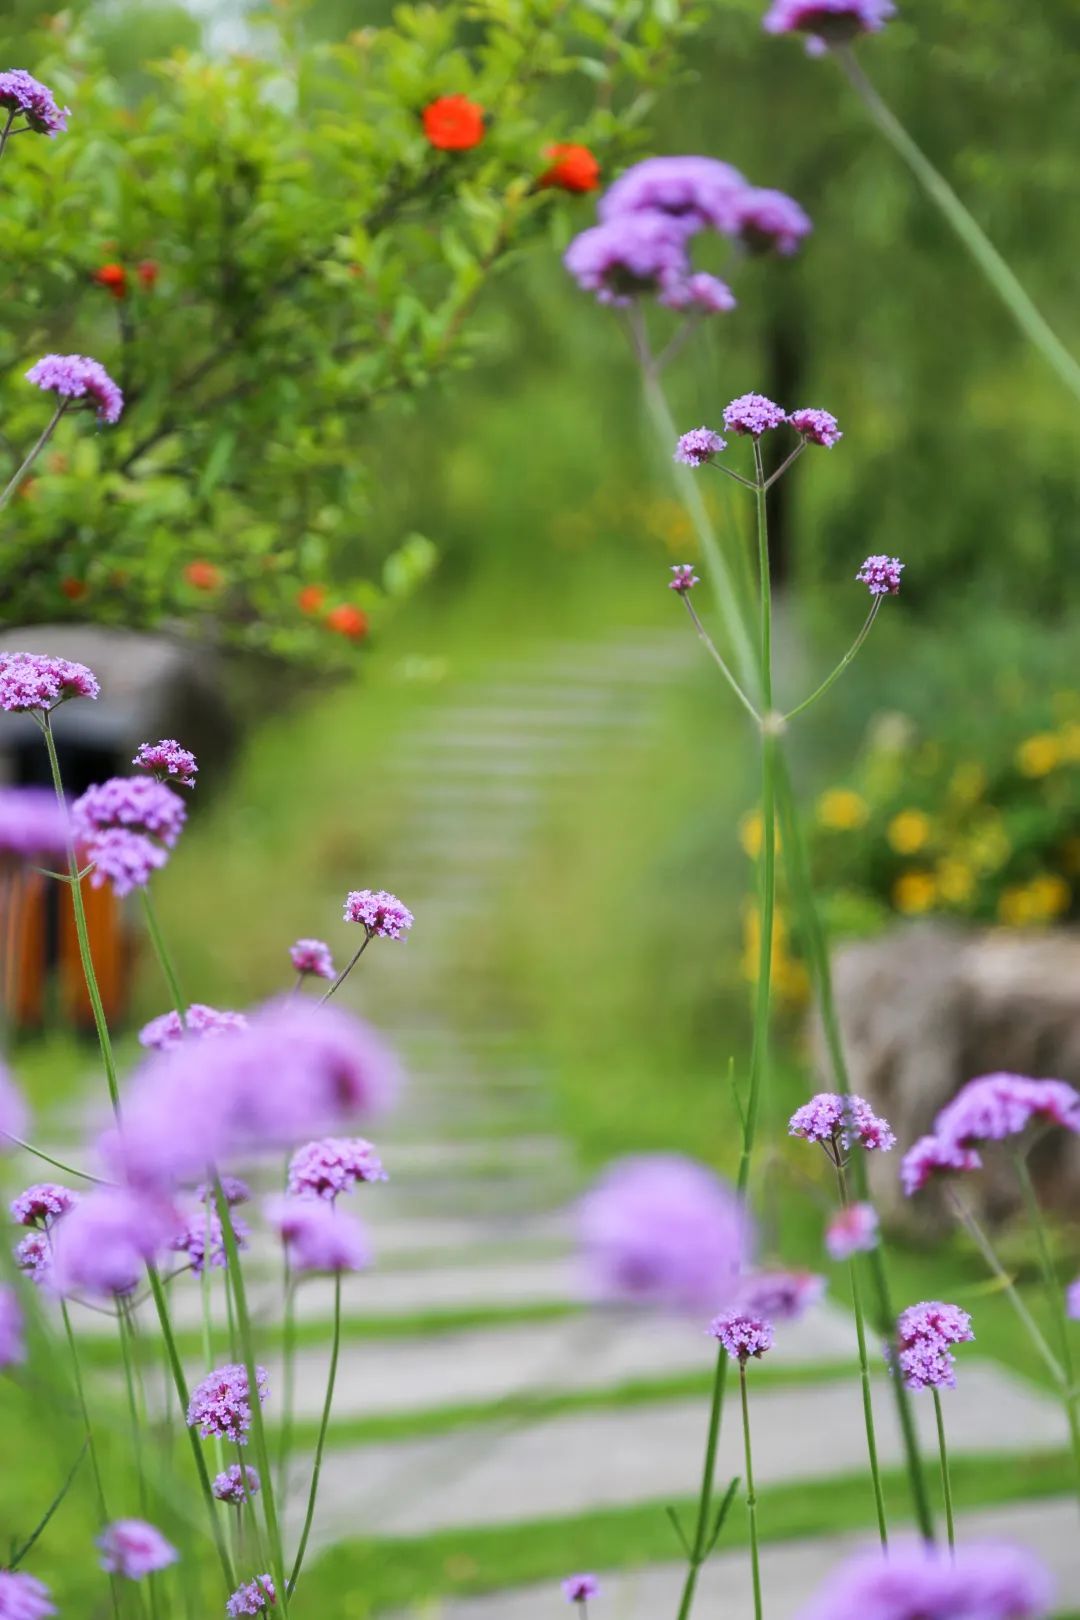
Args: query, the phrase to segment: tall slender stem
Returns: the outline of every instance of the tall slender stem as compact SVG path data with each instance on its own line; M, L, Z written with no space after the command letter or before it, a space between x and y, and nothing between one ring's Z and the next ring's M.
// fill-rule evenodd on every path
M1064 1376L1063 1398L1069 1429L1071 1446L1080 1486L1080 1416L1077 1411L1080 1395L1075 1386L1075 1366L1062 1289L1056 1271L1045 1222L1025 1156L1018 1150L1013 1157L1027 1216L1035 1234L1048 1308L1054 1321L1060 1347L1061 1363Z
M1059 1389L1065 1389L1065 1373L1019 1293L1012 1277L1000 1260L988 1236L970 1208L955 1190L949 1186L946 1195L955 1213L983 1257L991 1271L1001 1284L1006 1295Z
M119 1121L120 1107L116 1065L106 1017L94 968L80 878L73 838L69 829L67 834L68 862L71 879L70 887L78 945L85 983L92 1010L111 1102L114 1114ZM67 812L58 757L49 713L44 714L41 726L46 745L54 789L61 809Z
M296 1304L295 1287L290 1276L287 1257L285 1263L283 1334L282 1355L283 1359L282 1382L282 1415L278 1446L278 1488L282 1501L287 1500L289 1485L289 1456L291 1445L295 1398Z
M182 1030L185 1024L186 1003L175 968L163 936L148 885L144 886L140 892L145 917L150 938L168 987L173 1006L180 1019Z
M106 1178L99 1177L69 1165L44 1152L27 1141L8 1132L0 1132L0 1135L21 1149L49 1164L67 1175L102 1186L115 1185Z
M690 599L688 590L680 593L697 634L708 652L719 668L734 694L755 722L760 723L760 717L705 629Z
M844 672L856 656L867 638L878 614L884 597L879 595L875 597L867 617L853 644L838 664L820 685L804 700L784 715L785 721L789 721L806 711L824 695Z
M760 442L755 437L753 446L756 480L755 498L759 583L760 642L759 647L760 674L764 711L768 714L772 706L771 605L771 576L768 539L767 502Z
M849 46L835 52L854 90L859 95L875 124L907 165L953 229L1027 338L1033 343L1075 397L1080 398L1080 365L1058 338L999 251L993 246L973 216L905 129L865 75Z
M295 1590L306 1550L313 1520L336 1380L341 1334L341 1273L337 1272L334 1281L334 1302L333 1335L326 1393L314 1459L305 1520L299 1545L289 1581L289 1594Z
M757 1519L757 1502L753 1477L746 1366L745 1361L741 1361L739 1369L747 1494L746 1499L748 1513L754 1612L754 1620L762 1620L762 1599Z
M6 1569L14 1571L32 1549L65 1499L71 1488L87 1454L90 1438L84 1437L83 1443L75 1460L61 1488L34 1529L24 1542L11 1553Z
M880 1542L884 1549L889 1545L884 1497L877 1450L870 1375L866 1341L865 1323L858 1270L858 1256L853 1254L849 1262L850 1279L857 1337L865 1431L874 1492ZM845 1209L851 1207L844 1167L838 1163L837 1168L838 1185L841 1205Z
M36 459L51 437L62 416L70 403L65 397L58 405L49 421L30 451L13 476L0 494L0 509L3 509L24 480Z
M320 998L317 1004L321 1006L333 996L345 981L368 947L375 936L373 932L366 930L364 939L359 948Z
M0 157L2 157L5 150L16 114L15 108L9 110L2 130L0 130Z
M932 1392L934 1402L941 1475L945 1512L948 1544L951 1554L955 1554L955 1530L952 1491L940 1390L934 1385Z

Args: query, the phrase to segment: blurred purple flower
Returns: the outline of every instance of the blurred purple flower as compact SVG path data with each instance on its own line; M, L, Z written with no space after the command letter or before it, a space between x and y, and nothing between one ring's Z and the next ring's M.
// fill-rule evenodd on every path
M297 1273L337 1273L367 1269L374 1259L365 1231L359 1221L320 1198L279 1197L267 1202L265 1212L268 1220L280 1233L291 1269Z
M304 938L296 941L289 951L291 963L298 974L315 976L330 980L334 979L335 973L330 946L321 940Z
M23 1316L15 1290L5 1284L0 1284L0 1369L22 1362L25 1358L25 1345L23 1335ZM3 1610L0 1604L0 1620L2 1620Z
M1043 1563L1030 1550L991 1542L957 1546L953 1556L927 1543L890 1539L887 1554L876 1547L848 1558L832 1572L814 1598L798 1611L797 1620L1044 1620L1050 1609L1053 1585Z
M112 828L97 834L83 845L84 852L94 865L89 880L92 888L98 889L110 883L117 898L124 898L135 890L147 886L154 872L163 868L168 862L168 851L145 835L122 828Z
M231 1208L251 1200L252 1194L249 1186L243 1179L233 1176L223 1175L218 1178L221 1192L227 1206ZM209 1183L202 1183L196 1188L195 1197L200 1203L215 1202L217 1197L217 1188Z
M224 1471L216 1475L212 1483L212 1493L216 1499L234 1505L239 1505L252 1498L259 1492L261 1485L259 1474L255 1468L248 1465L232 1464Z
M31 1185L11 1201L10 1208L12 1217L19 1225L48 1227L79 1203L79 1194L61 1184L46 1182Z
M679 311L696 311L703 314L726 313L737 307L737 301L730 287L722 280L706 272L693 272L683 280L677 280L665 285L658 298L658 302L665 307Z
M121 416L124 402L122 392L100 363L86 356L49 354L43 357L26 373L26 380L46 391L55 393L63 399L87 399L95 404L98 419L107 424L115 424Z
M193 1274L200 1277L207 1262L213 1268L226 1268L227 1258L222 1223L216 1211L204 1204L201 1208L187 1215L180 1230L170 1238L167 1246L170 1251L187 1254ZM231 1223L238 1250L247 1250L249 1233L246 1223L234 1216Z
M47 1232L35 1230L29 1233L16 1244L13 1253L16 1266L37 1288L51 1286L53 1271L52 1247Z
M7 109L8 117L3 122L10 124L21 115L29 129L53 138L59 133L66 132L70 109L59 107L51 90L23 68L0 71L0 108Z
M891 558L883 554L875 554L866 558L855 577L856 581L867 584L871 596L899 595L901 581L900 576L906 565L895 558Z
M738 201L748 184L734 167L699 154L649 157L628 169L612 184L598 204L599 218L606 224L630 216L660 214L679 227L683 234L709 228L731 235L737 227Z
M774 1333L771 1324L761 1316L736 1308L723 1313L715 1318L708 1329L709 1334L718 1341L731 1358L743 1364L750 1358L759 1358L774 1345Z
M340 1193L349 1191L358 1182L384 1181L388 1179L380 1158L372 1143L362 1138L324 1138L306 1144L293 1155L288 1168L288 1191L294 1196L312 1196L333 1202Z
M999 1141L1021 1134L1034 1121L1049 1125L1057 1125L1073 1132L1080 1132L1080 1094L1069 1083L1052 1079L1039 1080L1008 1073L997 1073L968 1081L936 1117L933 1133L942 1141L963 1148L985 1141Z
M811 408L803 408L791 413L788 418L789 424L809 443L831 449L843 436L838 427L836 418L828 411Z
M563 1595L569 1602L582 1604L598 1596L600 1592L600 1583L595 1575L588 1573L581 1573L566 1577L561 1583Z
M170 1050L182 1044L186 1036L199 1038L234 1032L247 1028L248 1021L245 1015L234 1011L221 1011L204 1004L194 1003L187 1008L183 1025L178 1013L174 1010L152 1019L139 1032L138 1040L144 1048L161 1051Z
M980 1169L982 1165L981 1157L974 1149L960 1147L933 1135L926 1135L919 1139L905 1155L900 1166L902 1188L908 1197L923 1188L933 1173L961 1173Z
M579 1204L578 1225L586 1289L592 1298L602 1301L634 1301L691 1311L716 1310L732 1299L752 1245L752 1227L744 1207L731 1188L704 1166L676 1154L630 1157L616 1162Z
M220 1436L238 1445L246 1444L251 1421L250 1393L246 1368L241 1364L227 1364L208 1374L192 1391L186 1418L189 1427L197 1427L202 1438ZM264 1367L256 1366L255 1371L259 1402L264 1404L269 1394L268 1375Z
M361 924L370 935L401 940L411 929L414 920L413 913L395 896L385 891L349 891L344 906L344 921Z
M673 460L692 467L698 467L705 464L715 455L726 449L726 441L716 432L704 426L682 434L677 442Z
M758 439L766 432L782 426L787 418L781 407L759 394L749 393L735 399L724 409L723 420L729 431Z
M684 596L701 582L694 572L692 566L687 564L681 564L672 566L673 577L668 583L668 588Z
M739 1285L737 1297L738 1306L745 1311L765 1318L770 1322L798 1320L824 1296L825 1280L822 1276L804 1271L751 1272Z
M273 1581L269 1574L263 1574L252 1581L239 1587L227 1601L226 1612L231 1617L256 1615L271 1607L276 1606L276 1593Z
M72 806L72 820L79 838L89 842L101 831L119 827L157 838L169 848L174 847L183 829L187 814L185 802L173 789L151 777L115 777L90 787Z
M112 1522L98 1538L98 1545L102 1554L101 1567L106 1573L117 1574L136 1580L164 1569L178 1560L178 1552L153 1525L139 1519L125 1519Z
M685 230L663 212L621 213L579 234L571 242L564 256L564 264L583 290L595 293L601 303L627 307L639 295L656 293L685 280L689 270L685 247Z
M184 748L174 739L163 739L156 743L142 743L131 763L157 775L159 779L166 777L176 778L180 786L194 787L198 768L195 756L192 752Z
M1080 1278L1076 1278L1066 1289L1066 1315L1073 1320L1080 1320Z
M65 659L25 652L0 652L0 708L10 712L49 712L62 702L74 697L98 698L100 686L95 676L86 666Z
M67 851L70 821L66 808L62 807L51 789L30 787L0 787L0 864L5 856L40 864L64 860Z
M757 254L774 251L783 256L795 254L803 239L812 231L812 223L800 205L787 195L777 190L747 187L737 198L734 232L750 252Z
M0 1570L0 1620L46 1620L57 1613L48 1589L41 1581L22 1571Z
M857 1253L871 1251L877 1246L879 1233L879 1219L876 1211L870 1203L857 1202L836 1212L829 1221L825 1235L825 1247L830 1257L836 1261L847 1260Z
M94 1297L106 1297L133 1291L147 1262L153 1261L177 1228L176 1212L169 1203L123 1187L95 1187L51 1232L55 1259L54 1285L61 1294L84 1293Z

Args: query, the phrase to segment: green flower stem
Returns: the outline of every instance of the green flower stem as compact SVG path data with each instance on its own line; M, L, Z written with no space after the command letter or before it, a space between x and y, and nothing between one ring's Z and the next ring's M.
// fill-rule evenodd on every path
M196 1429L188 1425L186 1421L190 1398L187 1383L172 1327L163 1285L155 1267L147 1266L149 1279L169 1366L180 1407L181 1419L189 1439L200 1487L207 1509L211 1531L229 1593L235 1589L236 1582L211 1485L204 1455Z
M108 1180L68 1165L44 1152L23 1139L10 1133L0 1132L3 1137L21 1149L40 1159L69 1176L85 1180L97 1185L107 1186L116 1184Z
M103 1529L110 1521L99 1457L91 1422L76 1339L72 1326L66 1301L61 1299L61 1316L70 1353L74 1383L84 1431L85 1443L90 1459ZM109 1576L113 1613L120 1616L120 1596L117 1576L113 1574Z
M353 956L320 998L317 1005L321 1006L333 996L345 981L362 956L374 937L374 933L366 930L364 940Z
M955 1533L953 1501L942 1405L940 1391L937 1387L933 1387L932 1392L934 1403L939 1452L941 1476L946 1522L948 1545L952 1555L955 1551Z
M1033 343L1069 390L1080 400L1080 365L1064 346L1006 262L963 203L904 128L867 78L850 47L843 47L835 52L848 79L878 128L906 164L953 229L1026 337Z
M134 1342L133 1329L127 1304L121 1298L118 1302L118 1332L124 1371L133 1453L138 1481L140 1512L145 1521L151 1518L146 1463L142 1443L142 1417L137 1392L133 1350ZM148 1577L149 1601L152 1620L158 1620L159 1608L158 1577L153 1573Z
M289 1484L289 1456L291 1445L295 1398L296 1308L295 1286L289 1274L287 1257L285 1263L283 1329L282 1416L278 1446L278 1490L282 1500L287 1500Z
M246 1297L246 1289L230 1210L221 1187L220 1178L215 1177L215 1190L226 1255L226 1276L235 1304L237 1330L248 1384L252 1434L262 1486L260 1494L269 1547L269 1556L282 1614L288 1620L289 1608L289 1590L286 1586L283 1547L261 1401L259 1397L252 1325Z
M204 1365L208 1373L216 1364L213 1339L212 1304L212 1269L211 1258L213 1246L213 1236L211 1227L212 1209L210 1198L207 1197L205 1205L204 1248L202 1272L199 1279L201 1302L201 1342ZM221 1436L213 1436L213 1447L216 1473L224 1470L224 1450Z
M1063 1400L1070 1433L1070 1442L1080 1487L1080 1415L1077 1408L1080 1395L1076 1388L1075 1366L1062 1288L1058 1279L1045 1223L1025 1156L1019 1150L1013 1157L1027 1216L1035 1234L1047 1302L1059 1340L1062 1370L1064 1375Z
M880 1541L883 1548L887 1548L888 1536L884 1496L878 1458L869 1365L867 1351L864 1314L858 1270L858 1255L852 1254L849 1263L851 1289L857 1336L864 1420ZM837 1164L838 1185L841 1205L845 1210L851 1206L844 1166Z
M70 887L81 965L91 1005L113 1111L118 1121L121 1117L116 1066L107 1022L93 964L79 872L73 840L68 832L68 862L71 879ZM66 808L62 780L50 716L47 712L40 723L47 750L54 789L61 808Z
M754 1620L762 1620L762 1600L757 1520L757 1502L753 1478L751 1440L749 1417L748 1392L745 1361L740 1361L739 1371L744 1444L744 1453L747 1489L746 1498L748 1514L754 1610Z
M785 714L784 719L786 723L806 711L824 695L839 678L854 659L868 636L880 609L883 597L879 595L875 597L868 615L853 644L835 668L809 697Z
M141 888L140 894L149 935L168 987L173 1006L179 1017L183 1029L186 1024L186 1003L178 977L159 925L155 908L148 885Z
M1057 1386L1064 1391L1066 1382L1062 1366L1054 1354L1019 1293L1011 1276L1002 1264L988 1237L971 1210L952 1187L946 1187L946 1195L955 1213L987 1263L988 1267L1001 1284L1005 1293Z
M693 605L688 590L680 593L697 634L723 675L737 699L756 723L760 724L760 717L705 629Z
M818 1002L830 1062L838 1089L848 1095L851 1089L834 997L830 962L823 924L814 899L805 841L796 811L794 795L785 757L779 751L776 779L785 862L818 993ZM891 1380L900 1425L912 1500L921 1537L931 1542L935 1537L934 1523L910 1397L902 1379ZM880 1244L866 1256L873 1294L875 1329L883 1340L891 1336L895 1321L883 1249ZM852 1162L856 1198L867 1201L869 1192L865 1162L861 1155Z
M298 1549L289 1580L289 1595L295 1591L307 1546L314 1516L322 1462L329 1425L339 1357L341 1334L341 1272L336 1272L334 1282L334 1310L332 1343L326 1393L314 1459L305 1520Z
M69 398L63 398L60 402L46 426L30 451L0 495L0 509L3 509L27 476L33 464L51 437L63 414L71 402ZM0 144L0 153L4 150Z
M87 1454L89 1446L89 1437L86 1435L74 1463L58 1493L31 1534L12 1554L6 1568L11 1571L15 1570L32 1549L67 1496Z

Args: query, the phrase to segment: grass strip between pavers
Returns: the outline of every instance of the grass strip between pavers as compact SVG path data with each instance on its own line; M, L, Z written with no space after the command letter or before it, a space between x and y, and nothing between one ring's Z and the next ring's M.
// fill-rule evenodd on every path
M384 1609L424 1605L441 1596L474 1594L551 1581L554 1613L559 1602L558 1581L570 1569L618 1570L680 1560L680 1549L662 1501L625 1508L607 1509L572 1517L481 1528L457 1528L424 1536L349 1541L327 1550L308 1573L308 1599L338 1620L358 1620ZM802 1480L759 1490L759 1532L768 1543L874 1528L874 1503L867 1474L859 1473L816 1482ZM1070 1457L1063 1451L1015 1455L994 1453L953 1458L952 1479L958 1512L1069 1493L1073 1480ZM883 1476L891 1525L910 1524L906 1476L892 1469ZM739 1499L720 1542L720 1551L746 1542L745 1508ZM685 1525L691 1523L696 1502L689 1498L672 1504ZM941 1505L935 1484L935 1508L941 1521Z

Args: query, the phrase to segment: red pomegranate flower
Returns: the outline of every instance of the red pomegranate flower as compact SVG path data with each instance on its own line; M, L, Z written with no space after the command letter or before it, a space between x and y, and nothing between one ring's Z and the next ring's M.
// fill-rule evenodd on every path
M115 262L109 262L98 268L94 273L92 278L96 283L104 288L116 299L122 299L126 297L127 291L127 272L123 265Z
M186 565L183 572L185 580L195 589L203 591L212 591L219 588L223 580L222 572L216 565L204 560L198 559Z
M599 188L600 180L600 165L594 154L586 146L572 143L557 143L547 148L544 155L553 160L550 167L539 177L539 185L543 187L557 187L572 193L584 194Z
M80 600L87 594L88 588L85 582L73 577L64 577L59 584L60 591L66 598L72 601Z
M320 611L325 601L327 593L326 588L319 584L310 584L300 589L296 598L297 604L301 612L308 614L314 614Z
M335 608L328 613L325 621L328 628L334 632L352 640L361 640L366 636L369 626L367 615L361 610L350 604L344 604Z
M467 150L479 144L484 139L485 125L483 108L463 95L458 94L438 98L423 109L422 119L425 133L430 143L438 149L449 151Z

